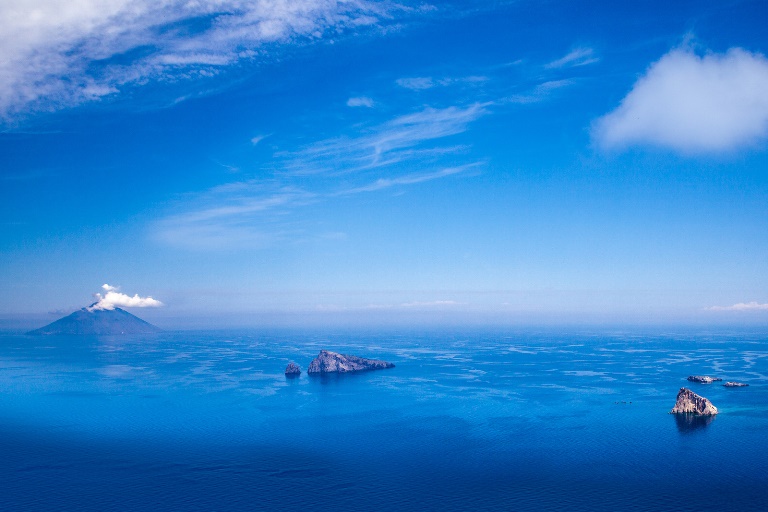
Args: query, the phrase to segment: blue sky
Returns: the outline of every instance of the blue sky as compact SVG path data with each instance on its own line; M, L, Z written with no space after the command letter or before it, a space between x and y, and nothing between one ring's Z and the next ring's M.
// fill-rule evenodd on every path
M321 0L184 2L11 0L0 5L0 212L0 312L3 318L50 318L89 304L106 283L116 295L157 299L123 304L163 306L131 311L160 325L385 324L706 323L766 323L768 319L768 40L764 25L768 12L765 2L338 2Z

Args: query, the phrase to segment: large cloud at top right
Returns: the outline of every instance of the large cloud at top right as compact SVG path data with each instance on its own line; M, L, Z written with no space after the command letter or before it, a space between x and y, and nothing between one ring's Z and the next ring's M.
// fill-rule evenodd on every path
M645 75L641 77L616 109L595 121L592 130L592 138L604 149L620 150L633 146L653 146L667 148L687 155L700 154L727 153L741 148L757 146L768 137L768 58L736 47L723 54L708 54L702 57L684 48L672 50L650 66Z

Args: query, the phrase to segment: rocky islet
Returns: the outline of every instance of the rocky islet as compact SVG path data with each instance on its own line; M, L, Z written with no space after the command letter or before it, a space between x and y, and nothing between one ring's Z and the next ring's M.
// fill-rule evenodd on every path
M353 372L367 371L390 368L394 367L394 364L381 360L362 358L357 356L341 354L325 350L321 350L317 357L311 362L307 370L308 374L348 373Z
M708 399L697 394L687 388L684 387L679 390L675 406L670 412L673 414L689 414L705 416L712 416L718 414L718 410Z
M287 366L284 373L288 377L295 377L300 375L301 374L301 370L299 366L295 363L294 362L290 362Z
M714 382L718 382L723 380L719 378L707 376L688 376L687 379L688 381L697 383L706 384L710 384Z
M307 373L311 375L334 374L348 373L369 371L390 368L394 368L394 364L383 360L363 358L358 356L342 354L326 350L321 350L318 355L311 362L307 369ZM285 368L285 375L291 377L299 376L302 373L300 368L296 363L292 362Z

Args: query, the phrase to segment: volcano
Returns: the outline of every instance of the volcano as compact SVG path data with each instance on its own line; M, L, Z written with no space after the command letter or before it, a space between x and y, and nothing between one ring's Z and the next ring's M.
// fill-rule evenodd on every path
M161 329L117 307L113 309L96 309L94 304L89 307L85 307L69 315L28 333L32 335L110 335L133 334L148 334L160 332Z

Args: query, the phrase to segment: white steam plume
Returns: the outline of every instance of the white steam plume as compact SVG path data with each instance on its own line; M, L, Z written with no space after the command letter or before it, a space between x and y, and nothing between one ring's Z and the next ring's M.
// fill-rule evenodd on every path
M119 287L112 286L108 284L104 284L101 288L107 292L103 295L100 293L96 293L97 302L87 308L89 311L100 310L113 310L117 307L136 307L140 308L151 307L160 307L164 305L162 302L151 297L140 297L137 293L133 297L119 292Z

